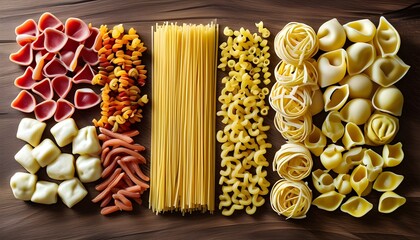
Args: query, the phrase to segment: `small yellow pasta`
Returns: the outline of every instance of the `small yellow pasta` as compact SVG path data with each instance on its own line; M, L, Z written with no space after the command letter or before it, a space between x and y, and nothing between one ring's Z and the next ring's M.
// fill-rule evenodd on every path
M336 178L334 180L334 185L337 190L340 194L346 195L350 193L352 191L352 187L350 181L350 175L346 174L338 174Z
M395 116L401 116L404 100L404 98L402 93L397 87L393 86L392 86L384 88L385 87L379 87L376 91L372 99L372 104L375 109L383 112L391 114Z
M345 131L342 140L344 146L346 150L348 150L354 146L363 145L365 144L365 141L364 136L362 131L356 124L352 122L348 122L345 127Z
M356 192L359 196L363 193L368 186L369 182L368 177L368 172L367 168L363 165L358 165L352 172L350 179L350 182L352 187Z
M366 166L368 173L368 181L373 182L382 171L382 170L384 163L382 156L377 153L371 149L367 149L364 154L363 160L363 164Z
M351 122L357 125L361 125L365 123L368 120L372 113L372 106L371 101L361 98L355 98L346 103L342 109L341 109L340 113L344 122Z
M329 144L325 149L320 156L320 160L325 169L330 170L336 167L341 163L342 159L342 153L345 149L341 146L333 144Z
M343 154L343 161L344 161L348 164L350 169L357 165L362 164L364 155L365 149L361 147L354 147L356 148L352 148Z
M353 44L346 49L347 57L347 71L349 75L353 75L358 74L362 72L370 66L376 58L375 49L373 45L368 43L367 43L358 42Z
M374 37L376 32L376 28L374 24L368 19L360 19L362 20L353 21L348 23L344 25L343 26L346 32L348 39L353 42L367 42L371 41Z
M335 211L341 204L341 203L345 197L345 195L338 193L335 191L330 191L325 193L324 193L319 196L313 200L312 205L314 205L321 209L328 211Z
M405 204L406 200L405 198L393 192L384 192L381 196L379 201L378 210L379 212L384 213L390 213L394 211L398 208L404 204Z
M395 56L399 50L401 41L400 38L398 31L389 23L385 17L381 16L380 19L379 25L373 42L379 51L382 57L393 56Z
M324 121L322 125L322 133L329 138L335 143L343 136L345 128L341 121L342 120L341 115L339 112L335 111L331 111L327 116Z
M342 107L343 107L347 100L349 96L349 86L346 84L342 85L336 85L328 87L325 91L323 95L324 103L324 109L326 112L331 111L337 111Z
M384 161L384 167L392 167L396 166L400 164L404 158L404 153L402 148L402 144L403 143L399 142L393 145L384 145L382 153L382 157Z
M380 173L373 184L373 189L374 189L380 192L393 191L400 185L404 178L404 176L393 173L393 172L386 171L381 173Z
M276 153L273 162L273 171L277 171L280 177L284 178L288 180L296 181L301 180L308 176L311 172L313 163L311 155L307 148L303 144L297 143L287 143L282 145L280 149Z
M346 35L345 31L343 27L338 21L336 18L334 18L322 24L318 30L317 35L319 42L319 48L324 51L330 51L338 49L344 46L344 45L346 41Z
M372 114L366 123L364 127L364 131L366 144L374 146L382 145L390 143L396 135L399 129L399 122L398 118L388 114L380 112L375 112L377 113Z
M310 134L304 141L305 146L316 156L320 156L324 149L327 143L326 137L319 128L314 125L312 127L312 131Z
M347 52L343 49L336 49L338 50L331 51L323 54L319 57L317 62L318 64L318 74L319 78L318 81L320 87L323 88L337 83L343 79L346 73L347 68L346 64Z
M404 63L397 55L390 57L377 57L375 60L365 72L369 76L371 80L380 85L384 87L388 87L398 82L409 70L410 66Z
M348 84L349 88L349 98L363 98L370 99L372 93L373 87L373 83L369 78L367 75L362 73L363 74L358 74L350 76L350 75L346 76L346 77L338 83L342 85Z
M334 190L335 186L334 185L334 180L330 174L329 175L328 171L324 171L320 169L318 169L312 172L312 181L314 186L317 190L318 192L323 193L329 192Z
M361 197L357 196L354 196L350 198L344 203L340 206L341 211L349 214L354 217L361 217L368 213L373 207L373 204L372 204L365 199Z

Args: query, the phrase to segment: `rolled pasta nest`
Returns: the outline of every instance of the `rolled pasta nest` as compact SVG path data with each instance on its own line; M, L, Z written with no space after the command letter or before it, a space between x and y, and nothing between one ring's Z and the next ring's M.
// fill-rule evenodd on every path
M313 164L311 154L307 148L303 144L297 143L288 143L283 145L276 153L273 162L273 170L278 172L279 176L286 179L293 181L298 181L303 179L307 177L311 172Z
M295 119L291 119L283 117L282 115L277 112L275 116L274 123L276 128L281 134L284 138L294 142L302 142L308 137L312 130L312 115L308 112L301 117Z

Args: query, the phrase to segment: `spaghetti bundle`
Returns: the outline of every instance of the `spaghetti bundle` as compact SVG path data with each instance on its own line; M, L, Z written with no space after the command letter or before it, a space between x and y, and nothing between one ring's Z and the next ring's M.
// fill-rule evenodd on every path
M152 31L153 43L153 78L152 127L151 134L152 138L149 209L157 213L176 210L183 213L197 210L213 212L214 208L215 128L215 105L217 37L217 31L218 25L212 23L207 25L167 24L159 25Z

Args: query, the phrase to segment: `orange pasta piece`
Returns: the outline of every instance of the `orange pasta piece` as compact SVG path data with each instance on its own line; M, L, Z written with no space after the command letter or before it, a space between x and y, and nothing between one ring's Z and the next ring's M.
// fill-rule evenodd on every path
M105 128L100 127L99 129L101 133L102 133L110 137L110 138L123 140L124 141L128 143L133 143L133 139L130 137L126 135L120 133L116 133L109 130Z
M103 199L106 195L110 193L111 189L120 181L125 174L126 173L120 173L104 190L93 199L92 198L92 202L96 203Z

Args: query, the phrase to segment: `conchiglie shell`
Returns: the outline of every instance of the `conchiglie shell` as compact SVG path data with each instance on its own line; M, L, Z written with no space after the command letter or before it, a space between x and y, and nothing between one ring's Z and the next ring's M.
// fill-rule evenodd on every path
M396 189L401 183L403 181L404 177L403 175L399 175L389 171L385 171L385 172L380 173L373 185L373 189L378 190L376 191L383 192L392 191Z
M319 77L318 82L321 88L323 88L337 83L343 79L346 73L346 61L347 55L345 49L340 49L332 51L322 54L318 59L318 71Z
M364 154L363 160L363 164L366 166L368 173L368 181L373 182L382 171L382 170L384 163L382 156L375 152L371 149L367 149Z
M334 185L337 190L340 194L346 195L350 193L352 191L352 187L350 181L350 175L348 174L338 174L338 175L334 180Z
M374 62L365 71L372 81L373 81L380 85L384 87L388 87L394 84L400 80L409 70L410 66L404 63L397 55L390 57L384 57L386 58L380 57L376 58Z
M362 197L354 196L350 198L349 198L340 208L342 212L348 213L354 217L361 217L368 213L373 207L373 204L372 204Z
M402 144L403 143L399 142L393 145L384 145L382 153L382 156L384 160L384 167L394 167L400 164L404 158L404 153L402 148Z
M345 29L348 39L353 42L367 42L371 41L374 37L376 32L376 28L374 24L368 19L360 19L362 20L353 21L343 25L344 30Z
M329 138L335 143L336 142L343 136L344 132L344 126L341 121L341 115L339 112L335 111L331 111L327 116L324 121L322 127L322 133Z
M336 18L334 18L322 24L318 30L317 35L319 42L319 48L324 51L330 51L338 49L344 46L346 39L346 35L345 31L343 27L338 21Z
M309 110L312 115L313 116L323 111L324 109L324 104L323 95L322 91L318 88L319 89L314 90L312 94L312 102L309 108Z
M326 171L320 170L322 169L318 169L312 172L312 179L314 187L316 188L318 192L323 193L329 192L334 190L334 185L332 176Z
M374 43L382 57L392 56L396 55L400 47L401 42L399 34L397 30L387 21L385 17L381 16L378 28L377 27L377 32L374 38Z
M342 117L342 120L347 122L351 122L357 125L361 125L367 122L372 113L372 106L371 101L361 98L351 99L347 104L346 102L345 106L341 109L340 113Z
M347 84L339 86L337 85L328 87L325 91L323 95L324 103L324 110L328 112L329 111L337 111L342 107L343 107L347 100L349 96L349 87Z
M349 75L339 82L340 85L345 85L346 83L349 87L349 97L353 99L356 98L363 98L370 99L372 94L373 87L373 83L366 74L358 74L350 76L351 75Z
M341 146L333 144L330 144L322 153L320 156L320 160L324 167L328 170L330 170L338 166L342 160L342 153L345 149Z
M363 193L363 191L367 188L369 183L368 178L368 171L366 167L362 165L358 165L352 172L351 176L350 181L352 187L356 192L359 196Z
M406 200L405 198L393 192L386 192L382 194L380 198L378 207L378 211L382 213L390 213L394 211L398 208L404 204L405 204Z
M346 150L348 150L353 147L359 145L364 145L365 143L365 141L364 136L362 130L354 123L351 122L347 123L345 127L345 131L343 136L342 141Z
M373 45L366 43L365 43L358 42L353 44L346 49L347 55L347 71L349 75L353 75L358 74L362 72L366 69L372 64L376 57L375 49Z
M401 116L403 107L404 99L402 92L396 87L395 86L392 86L388 87L379 87L376 91L373 97L372 102L374 108L380 111L385 112L391 114L395 116Z
M361 147L354 147L356 148L352 148L343 154L343 159L350 167L351 168L360 164L363 162L364 153L366 149L365 149Z
M312 131L310 134L304 141L305 146L316 156L320 156L324 149L327 143L326 136L322 133L320 129L314 125L313 126Z
M338 193L335 191L331 191L324 193L319 196L315 199L313 200L312 205L314 205L321 209L328 211L333 211L337 209L338 208L345 197L345 195Z

